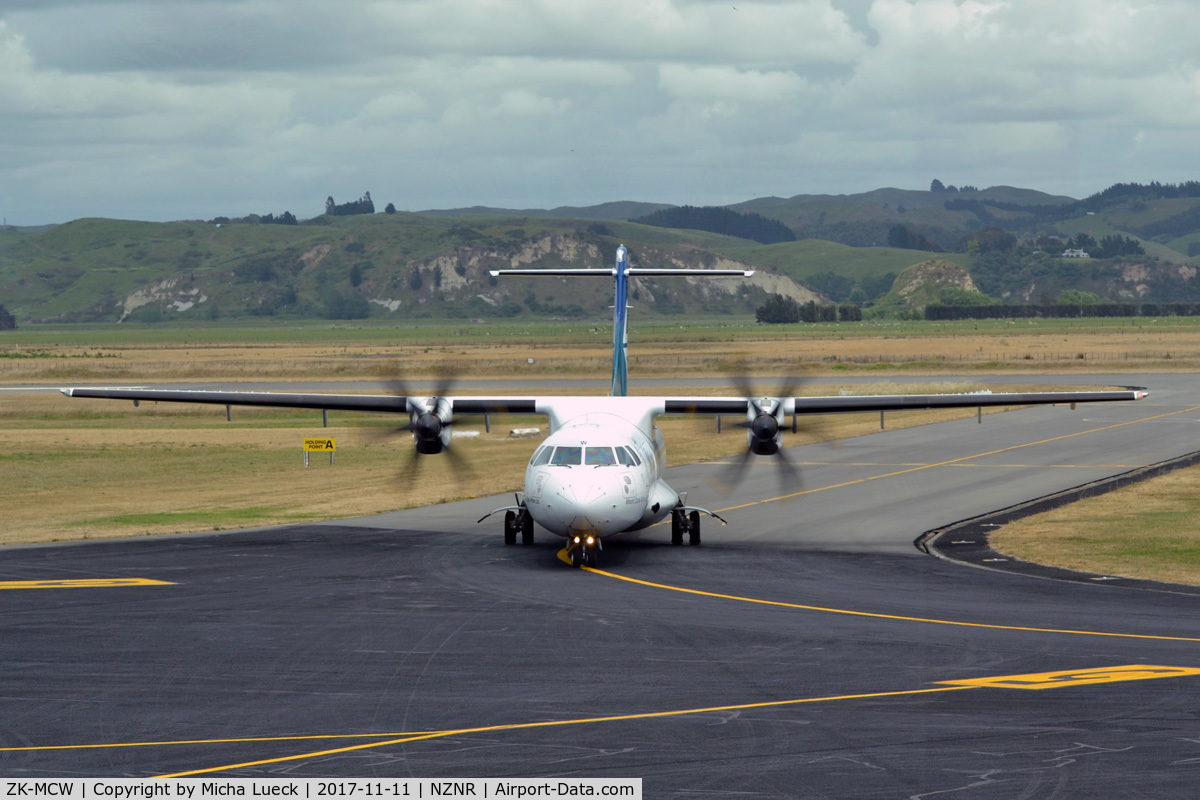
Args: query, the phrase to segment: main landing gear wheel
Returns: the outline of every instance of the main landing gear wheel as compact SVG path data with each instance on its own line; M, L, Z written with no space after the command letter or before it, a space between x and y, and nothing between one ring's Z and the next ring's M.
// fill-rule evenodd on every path
M696 511L687 512L684 508L678 508L672 511L671 523L672 535L672 545L679 546L683 544L683 538L686 533L690 545L699 545L701 541L700 536L700 513Z
M515 545L519 534L523 545L531 545L534 541L533 519L525 508L518 511L509 510L505 512L504 527L504 540L506 545Z

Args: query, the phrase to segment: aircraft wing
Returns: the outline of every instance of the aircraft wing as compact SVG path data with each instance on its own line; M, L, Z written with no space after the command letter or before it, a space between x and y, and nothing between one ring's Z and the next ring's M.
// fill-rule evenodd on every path
M132 388L67 388L61 390L64 395L72 397L132 400L136 402L169 402L310 409L319 410L354 411L404 414L424 410L423 406L417 409L412 408L406 396L311 393L148 389ZM515 397L460 397L449 399L453 411L466 414L500 413L535 414L535 398Z
M1145 398L1149 393L1141 387L1129 387L1124 390L1104 391L1007 393L984 392L951 394L883 395L777 398L783 401L785 414L816 414L1057 404L1128 401ZM415 410L406 396L310 393L148 389L130 388L69 388L60 390L69 397L123 399L138 402L171 402L387 413L410 413ZM663 411L668 414L744 414L757 399L741 397L663 397ZM499 413L536 414L543 398L531 397L446 397L453 412L467 414Z
M1128 387L1124 390L1104 391L1006 393L985 392L952 394L881 395L778 398L757 398L753 400L782 400L784 414L817 414L959 408L1110 402L1138 400L1148 396L1148 391L1140 387ZM746 398L720 397L695 397L691 398L665 398L665 414L739 414L748 412L750 400Z

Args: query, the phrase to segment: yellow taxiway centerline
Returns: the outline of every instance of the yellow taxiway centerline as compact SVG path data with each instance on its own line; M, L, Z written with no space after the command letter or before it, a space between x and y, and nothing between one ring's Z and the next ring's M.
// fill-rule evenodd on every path
M33 589L77 588L94 588L140 586L153 586L176 585L172 582L141 578L91 578L89 579L67 579L12 581L0 581L0 590Z
M709 713L842 701L931 694L980 688L973 685L947 685L934 688L817 697L732 705L586 718L484 726L419 734L381 741L273 758L154 776L158 778L176 778L318 757L450 736L495 732L662 718Z
M676 717L721 712L773 708L830 702L926 695L981 688L1038 690L1086 685L1200 675L1200 668L1144 665L1119 666L943 681L933 688L861 693L782 700L574 719L504 724L436 731L400 733L342 734L232 738L216 739L0 748L4 752L235 743L292 741L345 738L375 738L384 740L283 756L153 776L159 778L177 778L325 756L446 737L482 733Z
M694 595L753 604L867 618L995 630L1107 637L1163 641L1200 642L1200 637L1187 637L1064 629L1043 628L1027 626L1011 626L899 615L826 607L726 594L648 581L621 575L592 567L583 566L579 568L599 575L652 588Z

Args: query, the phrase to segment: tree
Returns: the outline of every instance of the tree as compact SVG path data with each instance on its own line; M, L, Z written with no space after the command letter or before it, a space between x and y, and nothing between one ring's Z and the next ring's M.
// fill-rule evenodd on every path
M1144 255L1144 249L1138 241L1124 236L1110 235L1104 237L1099 243L1098 251L1095 257L1102 258L1113 258L1128 255Z
M0 330L11 330L17 327L16 321L12 314L2 305L0 305Z
M972 253L1007 252L1016 245L1017 241L1015 236L996 226L988 226L980 230L966 235L958 243L958 252ZM977 252L970 246L973 241L979 243Z
M1099 245L1093 237L1086 233L1082 232L1075 235L1068 243L1069 248L1083 250L1089 252L1098 250Z
M935 178L931 181L930 188L930 192L945 192L946 188L940 180Z
M327 198L325 214L339 216L344 216L366 214L371 214L376 211L368 190L359 200L341 204L336 204L332 197Z
M395 214L397 210L394 203L389 202L385 209L385 213L390 214Z
M888 245L895 248L938 252L944 252L943 248L923 235L916 232L901 224L896 224L889 230L888 239Z
M801 318L801 306L793 299L787 298L779 294L772 294L763 305L756 310L756 322L770 324L787 324L799 322Z
M1057 299L1057 303L1061 305L1094 305L1102 303L1106 301L1098 295L1090 292L1074 289L1066 289L1061 292Z
M856 305L842 305L838 307L838 319L842 322L861 322L863 318L862 309Z
M974 305L978 306L995 304L992 298L980 292L970 290L957 286L943 286L938 293L938 303L945 305L967 306Z

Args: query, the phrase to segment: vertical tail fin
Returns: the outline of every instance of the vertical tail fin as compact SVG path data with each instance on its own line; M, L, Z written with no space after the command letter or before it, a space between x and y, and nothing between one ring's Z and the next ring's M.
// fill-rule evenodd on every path
M610 396L625 396L627 392L627 347L628 343L627 326L628 294L628 270L627 251L623 243L616 251L615 275L612 376Z
M720 269L652 268L633 268L628 265L628 252L623 244L617 247L615 268L611 269L523 269L490 270L492 276L530 276L535 275L569 277L587 277L610 276L615 278L614 297L612 379L610 394L614 396L623 396L627 395L628 381L627 347L628 343L627 319L628 303L628 279L633 276L662 277L690 276L695 277L748 277L754 274L753 270Z

